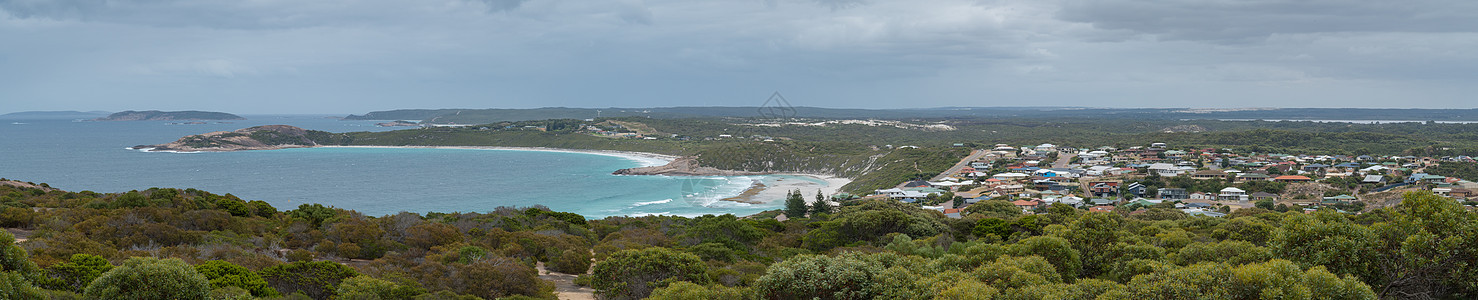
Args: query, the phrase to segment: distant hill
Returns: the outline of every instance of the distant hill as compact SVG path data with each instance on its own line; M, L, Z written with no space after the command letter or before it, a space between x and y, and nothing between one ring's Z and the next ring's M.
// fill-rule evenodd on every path
M116 113L92 120L97 121L134 121L157 120L244 120L245 118L229 113L217 112L195 111L172 111L168 112L153 110L148 111L125 111Z
M25 119L29 120L52 119L88 119L106 116L110 112L102 111L92 111L88 112L74 111L27 111L23 112L17 112L0 115L0 119Z
M672 107L650 108L567 108L557 107L526 109L412 109L371 112L363 115L351 115L343 118L347 120L420 120L432 123L478 124L499 122L556 119L584 119L600 117L644 117L664 119L705 117L756 119L772 118L778 115L800 118L837 119L948 119L989 118L1079 119L1144 119L1167 120L1194 119L1330 120L1455 121L1478 121L1478 109L1372 109L1350 108L1259 108L1237 109L1141 108L1023 107L961 107L910 109L849 109L806 107L785 107L781 109L762 109L758 107Z

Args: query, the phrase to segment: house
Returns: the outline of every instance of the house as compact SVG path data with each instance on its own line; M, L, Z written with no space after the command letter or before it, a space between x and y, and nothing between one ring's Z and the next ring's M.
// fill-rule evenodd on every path
M1074 207L1081 207L1084 203L1084 199L1072 196L1065 196L1067 197L1055 198L1056 203L1060 203Z
M1138 197L1143 197L1146 191L1147 187L1142 184L1138 182L1134 182L1125 187L1125 191L1128 193Z
M1447 178L1444 176L1427 174L1425 173L1417 173L1410 176L1406 181L1408 183L1429 183L1434 184L1441 183L1445 183Z
M1348 195L1343 194L1338 196L1328 197L1324 197L1321 203L1324 204L1346 204L1352 201L1358 200L1356 197Z
M1225 172L1217 170L1200 170L1190 174L1193 179L1223 179L1229 175Z
M1271 177L1264 173L1247 173L1243 174L1237 175L1236 180L1239 181L1266 181L1271 179Z
M1221 217L1227 216L1226 214L1205 209L1201 208L1187 208L1181 210L1189 215L1196 216Z
M1129 204L1137 204L1141 206L1147 207L1162 203L1162 200L1151 200L1143 198L1137 198L1130 201L1129 200Z
M1198 193L1193 193L1188 196L1188 199L1195 200L1213 200L1215 199L1215 195L1206 193L1196 192Z
M912 203L927 197L928 193L917 191L894 188L892 189L887 189L877 190L877 194L884 195L892 199L895 199L904 202Z
M1119 191L1118 189L1121 184L1121 181L1091 181L1088 183L1089 189L1089 193L1094 197L1110 197L1119 195Z
M1221 190L1217 197L1218 200L1227 200L1244 201L1248 200L1248 196L1245 190L1233 187L1228 187Z
M1019 193L1025 191L1024 185L1018 184L1013 184L1009 185L1001 185L994 188L995 191L1002 194L1010 194Z
M1307 172L1314 173L1324 172L1324 171L1331 166L1316 163L1314 164L1305 165L1302 170Z
M1160 188L1157 193L1158 193L1157 197L1161 199L1189 199L1189 195L1185 189L1181 188Z
M1284 175L1282 176L1274 177L1272 181L1283 182L1307 182L1313 180L1310 178L1305 176L1297 175Z
M1104 205L1106 206L1096 206L1089 208L1090 213L1091 212L1113 212L1115 207L1113 206L1108 206Z
M1453 198L1460 199L1464 199L1471 198L1478 195L1474 190L1461 188L1454 188L1449 191L1448 196Z
M1267 200L1279 201L1279 195L1265 192L1256 192L1249 195L1249 198L1254 201Z
M1016 200L1011 203L1019 208L1021 208L1025 212L1029 212L1035 209L1040 206L1042 202L1037 200Z
M1362 179L1361 183L1368 183L1383 184L1386 180L1384 176L1380 175L1367 175Z
M1118 201L1114 199L1102 198L1096 198L1089 200L1089 203L1093 205L1098 206L1112 205L1117 203Z
M1056 151L1057 146L1049 143L1045 143L1035 147L1034 150L1038 152L1051 152Z

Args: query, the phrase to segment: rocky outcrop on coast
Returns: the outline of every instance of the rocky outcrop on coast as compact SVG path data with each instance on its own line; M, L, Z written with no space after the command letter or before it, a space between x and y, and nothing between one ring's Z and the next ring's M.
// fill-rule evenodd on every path
M700 166L698 162L692 157L681 157L661 166L641 167L636 168L620 169L611 174L618 175L659 175L682 176L735 176L758 175L764 175L770 173L725 170L709 167Z
M265 125L230 131L221 131L183 137L177 141L165 144L153 145L142 145L131 147L132 149L150 151L203 152L215 152L253 150L267 150L314 147L320 145L307 136L314 131L286 125Z

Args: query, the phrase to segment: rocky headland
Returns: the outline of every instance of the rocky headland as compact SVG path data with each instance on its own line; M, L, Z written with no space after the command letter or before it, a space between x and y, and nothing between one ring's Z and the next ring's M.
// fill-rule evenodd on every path
M622 169L613 172L614 175L659 175L682 176L734 176L761 175L772 174L765 172L757 172L726 170L702 166L692 157L681 157L673 160L665 165Z
M293 148L302 148L320 146L309 136L316 134L326 134L328 132L314 131L286 125L265 125L230 131L223 131L187 136L170 143L154 145L142 145L131 147L133 149L151 151L206 152L240 151L245 150L269 150Z

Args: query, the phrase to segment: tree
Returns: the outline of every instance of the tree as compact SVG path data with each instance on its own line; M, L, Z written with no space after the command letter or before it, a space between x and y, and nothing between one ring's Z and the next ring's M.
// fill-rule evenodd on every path
M1262 199L1264 200L1259 200L1255 202L1255 207L1270 210L1276 209L1275 208L1276 203L1273 200L1267 199Z
M1341 278L1317 266L1306 271L1286 260L1273 260L1263 263L1256 263L1234 267L1218 263L1202 263L1186 267L1137 276L1129 283L1102 295L1100 299L1297 299L1376 299L1369 286L1350 276Z
M787 194L787 199L786 199L784 212L787 217L792 218L800 218L804 217L809 209L806 204L804 199L799 190L797 190Z
M159 259L147 257L134 257L127 260L121 265L101 275L85 289L84 296L89 299L206 299L210 290L210 283L205 277L180 259Z
M809 212L813 215L825 214L829 214L833 212L834 208L824 197L819 190L816 196L816 201L812 203L812 205Z
M1392 221L1371 226L1371 230L1376 238L1369 252L1376 255L1370 262L1380 270L1378 277L1366 279L1385 297L1434 298L1470 298L1478 296L1478 260L1478 215L1468 211L1454 200L1427 192L1409 192L1403 195L1403 201L1394 210Z
M1022 214L1022 209L1007 201L997 200L988 200L975 203L965 208L965 212L972 214L980 214L986 217L1005 219L1012 219Z
M971 232L974 235L980 237L993 236L997 239L1004 239L1010 237L1011 233L1014 232L1007 221L997 218L985 218L977 221Z
M336 217L337 213L335 209L331 207L327 207L320 204L301 204L296 210L288 211L288 215L294 218L298 218L306 220L310 222L314 228L321 226L324 222Z
M1065 277L1072 278L1078 274L1081 268L1081 256L1078 250L1072 248L1072 244L1063 238L1050 236L1037 236L1022 240L1009 246L1009 254L1015 256L1025 256L1036 255L1042 257L1055 266L1057 272Z
M1120 235L1119 229L1123 220L1123 216L1113 213L1087 213L1080 217L1068 226L1068 230L1064 236L1082 256L1082 277L1094 277L1105 272L1110 263L1116 258L1115 254Z
M323 300L331 298L334 294L336 287L342 280L360 275L357 271L347 266L332 261L316 261L312 262L296 262L274 266L264 269L260 273L261 277L267 281L269 286L284 294L302 293L315 299Z
M268 297L278 295L277 291L269 287L266 281L259 275L244 267L229 262L218 260L211 260L196 266L195 269L207 278L210 283L212 288L221 288L233 286L241 288L251 293L251 295L259 297Z
M49 289L81 292L95 279L114 267L108 260L100 256L79 253L72 255L68 261L55 264L48 268L49 277L41 280L43 286Z
M1257 246L1249 242L1234 240L1227 240L1215 243L1207 243L1201 242L1193 243L1182 248L1175 254L1171 256L1171 261L1180 265L1191 265L1203 262L1222 262L1233 266L1251 263L1263 262L1273 257L1272 253L1269 249Z
M43 294L32 285L32 279L37 275L38 269L30 259L24 249L14 244L15 239L13 235L0 229L0 299L44 299Z
M615 299L640 299L648 296L653 290L678 281L687 281L699 284L706 284L710 281L706 274L707 267L699 257L693 254L678 252L664 248L647 248L636 250L624 250L613 254L606 259L597 263L594 268L592 286L604 297Z
M872 299L880 292L872 286L877 282L873 279L883 272L883 266L862 260L854 252L835 257L820 255L800 255L772 265L768 269L754 284L755 292L762 299L805 299L809 298L830 299Z

